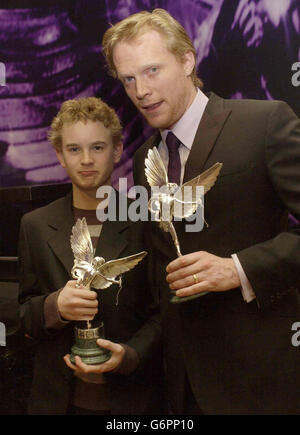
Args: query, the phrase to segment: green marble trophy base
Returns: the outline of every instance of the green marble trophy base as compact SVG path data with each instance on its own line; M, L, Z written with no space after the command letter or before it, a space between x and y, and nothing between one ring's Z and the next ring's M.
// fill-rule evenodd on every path
M99 327L95 328L85 329L81 329L77 327L74 328L75 336L75 343L71 349L70 361L74 364L76 364L75 359L76 354L81 358L82 362L88 365L92 365L101 364L108 360L111 356L111 352L97 345L96 341L100 338L104 338L104 328L102 322Z
M210 292L203 292L195 294L190 296L182 297L176 296L176 291L172 291L171 289L170 294L171 292L170 302L174 304L177 304L187 302L205 295L209 293Z

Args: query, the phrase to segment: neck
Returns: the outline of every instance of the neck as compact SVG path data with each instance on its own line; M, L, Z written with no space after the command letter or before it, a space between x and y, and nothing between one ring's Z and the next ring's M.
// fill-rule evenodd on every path
M182 104L182 105L184 108L184 110L179 119L172 125L168 127L168 130L171 130L177 122L181 120L181 119L185 114L188 110L194 101L197 94L197 89L192 82L190 85L187 89L185 95L187 96Z
M185 110L184 114L187 111L194 101L197 94L197 89L193 83L192 84L190 90L191 91L187 94L188 96L187 102Z
M90 210L96 210L98 205L104 200L102 199L96 198L96 193L98 189L88 190L82 190L73 184L72 188L73 190L73 206L79 209ZM108 182L107 185L110 185L110 182Z

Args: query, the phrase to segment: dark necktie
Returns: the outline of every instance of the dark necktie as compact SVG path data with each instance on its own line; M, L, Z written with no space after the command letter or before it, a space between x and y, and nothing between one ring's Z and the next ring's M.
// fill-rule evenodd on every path
M180 159L179 151L179 147L181 143L179 139L171 132L168 132L166 139L166 144L168 148L169 153L168 174L168 181L180 185L181 164Z

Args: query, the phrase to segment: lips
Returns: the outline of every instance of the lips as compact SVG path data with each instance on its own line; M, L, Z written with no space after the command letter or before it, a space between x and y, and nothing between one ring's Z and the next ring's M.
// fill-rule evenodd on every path
M142 106L142 109L147 112L151 112L154 111L160 107L162 103L162 101L159 102L147 105Z
M96 172L98 171L80 171L79 174L83 176L92 176L98 173Z

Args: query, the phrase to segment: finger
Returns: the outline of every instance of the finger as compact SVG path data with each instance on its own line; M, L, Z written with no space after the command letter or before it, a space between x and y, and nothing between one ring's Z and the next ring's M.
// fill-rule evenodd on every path
M66 287L67 286L74 288L74 289L77 288L78 284L76 280L70 280L66 283ZM81 289L81 284L80 287Z
M78 315L74 316L72 320L77 321L91 321L93 320L95 316L93 315Z
M198 283L188 287L180 289L181 290L176 291L176 296L181 297L189 296L195 294L203 292L211 291L214 289L212 289L207 281L203 281L200 283Z
M121 351L123 348L120 344L116 343L113 342L105 339L97 339L97 343L99 346L111 351L113 353Z
M202 251L198 251L190 254L187 254L183 256L176 259L169 263L166 269L167 273L170 273L182 268L186 267L192 264L200 258L206 252Z
M73 370L77 370L77 369L76 365L72 364L70 360L70 355L68 354L63 357L65 358L63 358L67 366Z
M195 273L195 274L190 275L187 277L186 278L177 280L168 285L171 290L176 290L181 289L188 288L203 281L205 281L205 276L201 276L203 275L199 273Z
M88 300L97 300L97 294L95 291L84 289L85 288L81 289L77 288L78 289L75 289L74 295L75 295L83 299Z
M108 340L102 339L98 339L97 342L98 345L110 351L111 353L111 357L101 365L101 371L102 373L109 372L113 370L120 365L121 362L125 353L124 347L119 344L115 343L114 343Z
M83 309L92 309L97 310L98 304L98 300L89 300L75 297L73 301L74 307L82 308Z
M203 271L205 269L205 265L200 263L200 261L189 266L180 269L174 272L170 273L166 276L166 281L169 283L173 283L179 280L193 276L193 275Z
M77 355L75 356L76 368L77 372L86 373L88 373L92 371L95 367L94 365L88 365L82 362L81 357Z

